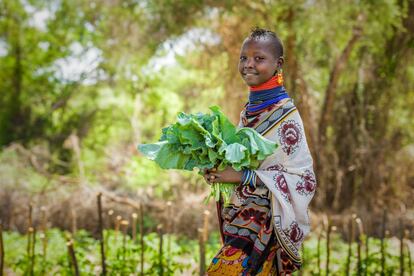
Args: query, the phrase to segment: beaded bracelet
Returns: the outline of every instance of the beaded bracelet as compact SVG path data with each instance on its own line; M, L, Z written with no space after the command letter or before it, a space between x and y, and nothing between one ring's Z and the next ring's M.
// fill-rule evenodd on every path
M256 180L257 176L255 172L253 170L245 169L246 170L243 170L242 182L241 180L242 185L248 185L252 188L255 188L256 186Z

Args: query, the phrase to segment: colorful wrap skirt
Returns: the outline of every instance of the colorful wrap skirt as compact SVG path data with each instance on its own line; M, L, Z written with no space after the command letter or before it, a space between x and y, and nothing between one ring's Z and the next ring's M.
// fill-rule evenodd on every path
M225 206L218 204L219 219L221 227L221 232L224 245L219 251L213 259L207 270L206 274L210 276L219 275L233 276L246 275L258 275L262 276L275 275L287 275L297 269L279 245L273 232L273 224L271 218L271 211L269 199L269 191L264 185L254 188L239 185L232 197L230 205Z

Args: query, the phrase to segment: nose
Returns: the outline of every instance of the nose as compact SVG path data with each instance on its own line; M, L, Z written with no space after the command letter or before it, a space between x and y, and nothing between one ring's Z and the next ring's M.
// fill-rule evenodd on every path
M244 65L245 68L253 68L254 66L254 59L252 58L247 58L247 59Z

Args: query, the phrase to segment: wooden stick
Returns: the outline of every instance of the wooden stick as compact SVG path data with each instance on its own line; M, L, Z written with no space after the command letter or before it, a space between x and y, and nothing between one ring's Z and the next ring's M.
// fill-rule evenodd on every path
M408 229L407 228L404 232L405 238L407 242L406 243L407 254L408 260L408 267L409 275L413 275L412 263L411 252L408 242L409 241L410 233Z
M326 256L326 265L325 269L326 273L324 273L328 276L329 275L329 271L330 253L330 237L332 229L331 225L331 221L328 219L327 233L326 250L327 255Z
M31 241L32 241L30 245L29 252L30 267L29 271L31 276L35 275L34 274L35 260L35 250L36 236L36 232L35 228L31 227L29 230L29 235L31 235Z
M33 208L32 203L29 203L29 207L28 218L28 227L32 227L33 226L32 219Z
M134 243L136 242L137 222L138 215L135 213L133 213L132 216L132 238Z
M33 227L32 222L32 205L33 204L29 203L28 208L28 221L27 242L27 246L26 250L27 252L27 256L28 264L30 264L31 260L31 256L32 238ZM30 274L30 269L28 271Z
M303 240L301 247L302 262L301 269L300 267L298 274L299 272L299 276L303 276L303 272L305 265L305 245L304 247L305 242Z
M48 242L47 235L47 210L45 206L40 207L41 213L41 231L39 235L42 245L42 260L41 271L41 275L45 275L46 271L47 251Z
M42 253L44 263L46 261L47 251L48 240L47 239L47 213L46 207L42 206L41 209L41 227L42 232L40 235L40 237L42 241Z
M36 236L36 228L34 228L33 235L32 251L32 257L33 269L33 273L34 275L35 260L36 260L35 258L36 254L35 253L36 239L37 241Z
M164 272L163 267L163 225L161 224L160 223L157 227L157 228L159 235L159 275L162 276L163 276Z
M30 275L34 276L35 258L35 252L36 234L36 230L33 225L33 208L32 203L29 203L29 212L28 223L31 231L29 231L29 236L31 236L30 241L31 239L31 243L28 243L29 256L30 260Z
M0 276L3 276L4 264L4 258L5 254L3 240L3 230L1 220L0 223Z
M45 232L47 229L47 208L44 206L43 205L40 209L41 213L41 231Z
M302 243L302 267L304 268L307 263L304 261L308 260L305 258L306 251L304 250L306 250L305 245L305 239Z
M382 221L381 242L380 251L381 249L381 276L385 276L385 243L386 227L387 213L386 209L384 209Z
M356 214L352 214L352 216L350 222L349 232L348 241L348 253L346 265L346 275L349 276L350 274L350 270L352 251L352 245L354 238L354 221L356 217Z
M110 209L108 212L108 221L110 230L112 227L113 229L113 224L112 226L113 220L114 210Z
M203 214L204 215L203 228L203 238L204 242L206 242L208 241L209 233L209 220L210 212L207 210L205 210Z
M366 235L365 254L365 261L366 265L365 270L365 276L369 275L369 261L370 263L369 258L369 237L370 236Z
M108 216L106 220L108 230L112 230L114 226L113 224L113 220L114 210L110 209L107 213L107 217ZM107 231L104 236L104 242L105 248L109 248L109 242L111 238L111 231ZM105 226L105 223L104 224Z
M107 213L108 216L105 222L103 227L107 227L109 229L107 230L112 230L113 225L112 227L113 222L112 217L114 213L114 212L111 208ZM105 248L109 248L109 242L111 234L111 231L106 231L106 233L104 233L104 244Z
M362 244L362 237L364 233L363 227L362 225L362 221L360 218L356 218L355 220L357 224L358 228L357 247L357 274L358 276L361 275L362 271L362 260L361 262L362 256L361 250Z
M76 211L75 211L72 206L71 211L71 228L72 228L71 230L73 235L75 235L77 231L77 215Z
M203 221L203 226L199 242L200 244L200 275L204 275L206 270L206 256L207 244L209 237L209 220L210 212L206 209L203 213L204 220Z
M27 262L28 266L26 272L24 273L31 275L31 265L32 257L31 259L32 245L32 234L34 230L33 227L29 227L27 233L27 249L26 247Z
M116 244L118 239L118 237L117 239L118 235L118 231L119 232L122 219L122 216L118 215L117 217L116 215L115 224L115 238Z
M406 244L407 251L408 261L408 265L409 275L413 275L412 261L410 247L409 248L408 244Z
M68 237L67 240L67 246L68 252L71 262L72 265L75 272L75 275L78 276L80 275L78 264L74 247L73 243L74 245L73 239Z
M200 276L204 276L205 274L206 268L205 243L204 231L202 228L198 228L199 244L200 265L199 270Z
M400 275L403 276L404 274L405 267L404 266L404 224L402 220L402 219L399 220L400 232L400 254L399 258L400 262Z
M321 230L318 237L317 246L317 261L318 275L321 275L321 256L320 252L321 242L323 230Z
M98 239L100 243L101 260L102 270L102 275L106 276L106 264L105 255L104 240L103 227L102 208L102 193L99 193L97 196L98 217L99 221L98 222Z
M167 234L168 232L167 241L167 275L171 274L170 273L170 268L171 250L171 244L172 226L172 219L173 221L172 212L172 202L170 201L168 201L166 205L167 205Z
M140 214L139 218L140 238L141 252L140 257L141 261L140 266L140 275L143 276L144 274L144 253L145 249L144 236L144 212L143 208L144 208L142 203L141 202L139 206Z
M126 251L126 240L128 228L129 222L126 220L122 220L121 223L122 230L123 236L123 260L124 264L123 267L125 267Z

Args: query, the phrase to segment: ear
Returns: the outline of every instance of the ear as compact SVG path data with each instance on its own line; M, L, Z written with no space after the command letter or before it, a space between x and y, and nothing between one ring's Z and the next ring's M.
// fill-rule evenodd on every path
M283 66L284 62L284 57L282 56L280 56L277 61L277 67L279 68Z

